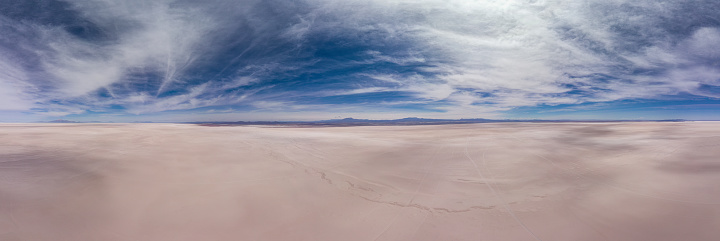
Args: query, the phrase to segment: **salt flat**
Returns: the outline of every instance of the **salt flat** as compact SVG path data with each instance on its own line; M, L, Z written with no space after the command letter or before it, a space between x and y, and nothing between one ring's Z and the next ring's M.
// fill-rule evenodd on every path
M640 122L636 123L498 123L457 125L307 128L244 126L214 127L178 124L0 124L0 240L359 240L541 240L545 241L640 240L720 240L720 122Z

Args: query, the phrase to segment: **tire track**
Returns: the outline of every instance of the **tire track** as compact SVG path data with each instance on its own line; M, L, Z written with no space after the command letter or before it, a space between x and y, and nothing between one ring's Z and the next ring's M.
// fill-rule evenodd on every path
M592 181L580 172L573 171L573 168L566 168L559 165L553 160L542 155L533 153L533 155L538 157L549 162L553 166L558 169L562 172L570 175L576 178L586 180L591 183L602 185L621 191L640 196L655 199L675 202L692 204L701 205L720 205L720 203L714 202L703 202L663 197L633 190L630 189L621 185L616 185L612 184L612 181L606 182L596 181ZM522 140L514 136L510 136L518 142L522 144ZM674 193L668 192L660 192L671 195L675 195ZM602 178L606 176L599 174L595 174ZM596 171L591 171L585 173L593 173ZM575 162L573 166L578 166Z
M500 203L507 211L516 222L536 240L543 241L522 222L516 215L509 205L495 189L488 179L486 179L482 172L472 157L470 157L468 149L469 143L469 136L466 140L465 151L465 155L472 164L478 174L486 185L496 197L500 202Z

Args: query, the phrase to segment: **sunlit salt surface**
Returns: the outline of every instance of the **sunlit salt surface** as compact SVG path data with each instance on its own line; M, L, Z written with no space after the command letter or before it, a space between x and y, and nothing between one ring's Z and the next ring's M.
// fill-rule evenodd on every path
M642 122L638 123L503 123L458 125L308 128L243 126L216 127L172 124L0 124L0 240L435 240L541 240L545 241L642 240L720 240L720 122L688 122L672 123Z

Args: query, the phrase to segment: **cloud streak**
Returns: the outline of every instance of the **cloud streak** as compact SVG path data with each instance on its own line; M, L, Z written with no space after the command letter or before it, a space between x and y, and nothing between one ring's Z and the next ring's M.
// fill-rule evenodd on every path
M0 9L0 109L45 115L96 113L122 113L137 115L177 110L204 112L203 108L214 107L243 111L295 112L352 109L357 112L381 112L393 108L410 113L444 113L448 116L481 117L521 107L585 104L633 99L657 99L675 95L686 95L711 99L720 97L720 21L715 15L720 6L716 1L614 1L518 0L505 1L433 0L409 1L398 0L370 1L305 0L301 1L123 1L78 0L62 1L13 1Z

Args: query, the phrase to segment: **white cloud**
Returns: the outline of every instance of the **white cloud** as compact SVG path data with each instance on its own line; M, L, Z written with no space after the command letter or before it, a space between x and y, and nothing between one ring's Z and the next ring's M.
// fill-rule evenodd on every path
M338 14L345 18L345 27L362 29L394 22L386 32L392 36L400 35L413 39L423 54L442 59L437 65L423 69L437 74L442 83L413 80L399 80L395 77L375 75L375 79L402 83L409 90L434 100L450 100L460 104L481 101L508 107L544 104L571 104L591 101L609 101L630 98L651 98L666 94L676 94L682 91L704 95L694 90L700 83L719 85L716 73L712 68L701 67L704 63L697 58L711 59L717 62L720 57L720 35L716 28L700 28L678 44L667 41L662 24L654 14L669 13L683 7L683 3L668 4L650 1L527 1L523 0L497 1L426 0L420 1L385 0L381 1L328 1L320 1L323 11ZM641 36L630 40L648 42L625 50L629 38L615 28L622 25L642 29ZM601 88L584 96L570 96L564 93L571 90L566 84L578 84ZM568 78L568 76L583 76L597 73L609 75L625 81L616 83L599 83L589 78ZM492 93L489 97L464 97L461 102L456 91L467 88ZM657 68L661 73L647 74L626 72L620 68ZM632 8L643 10L633 13Z
M26 98L33 81L26 78L27 72L36 75L44 73L42 81L45 88L32 98L39 103L61 101L69 107L100 108L115 104L125 105L132 113L142 113L200 107L219 102L231 102L230 97L218 94L214 97L199 97L211 91L221 91L246 86L258 81L253 75L258 72L267 72L272 66L262 66L247 75L239 74L231 79L220 82L210 82L191 89L190 93L163 97L157 96L171 89L173 84L186 85L185 71L190 67L207 51L212 51L221 26L217 23L227 17L211 14L200 6L172 1L128 1L74 0L69 2L71 7L99 28L105 39L90 41L71 34L62 26L43 25L30 22L16 22L3 18L4 23L32 34L33 45L27 47L38 56L38 68L30 70L8 65L11 61L0 61L3 76L0 82L0 103L3 109L29 109L32 102ZM62 113L75 114L79 112L55 111L46 103L39 106L41 114L54 113L58 116ZM106 89L114 97L110 100L98 99L93 92ZM147 78L134 80L132 75L160 75L158 80ZM135 89L129 86L138 81L140 86L156 86L156 89ZM125 94L116 96L114 92L129 92ZM27 41L25 38L13 41Z
M22 69L14 64L12 60L6 59L0 52L0 111L5 111L12 110L16 111L21 110L28 110L34 106L31 95L27 92L32 92L33 86L27 83L27 77Z
M683 92L720 99L720 94L701 89L704 85L720 86L720 28L690 17L711 13L712 9L704 9L706 1L680 2L657 1L489 0L370 0L232 1L192 2L165 0L141 1L70 0L71 9L98 28L98 39L88 40L67 31L64 27L0 17L0 23L26 34L30 43L20 43L35 58L18 65L15 60L0 56L0 110L27 110L38 107L44 114L79 113L83 110L101 110L113 105L121 105L132 113L147 113L241 103L263 109L294 110L314 109L313 105L296 105L289 98L300 95L319 97L397 91L412 93L413 99L396 101L402 103L437 104L427 109L443 110L446 115L460 116L463 112L487 114L521 106L575 104L635 98L654 98ZM275 90L294 94L275 93L261 98L250 98L262 89L273 88L262 84L284 78L283 73L295 71L295 75L323 73L335 66L324 66L311 55L325 46L311 44L336 38L365 48L357 58L340 59L347 65L383 65L399 66L397 74L371 70L361 73L348 73L350 77L365 76L369 82L341 85L345 90L321 91L329 88L289 90L279 88ZM220 43L244 43L219 64L208 60L221 53ZM217 70L219 76L201 76L192 71L209 67ZM583 93L568 93L572 89Z
M207 16L192 8L173 8L170 1L126 1L120 2L85 0L71 1L71 3L89 19L103 28L119 28L118 25L127 25L121 29L112 30L117 35L117 39L112 41L87 42L58 28L42 30L43 38L51 50L43 54L43 62L47 71L64 82L59 87L60 91L70 96L79 96L120 81L134 72L156 72L162 75L160 87L156 92L161 93L181 75L185 68L193 62L198 52L203 50L202 40L213 28L212 20Z

